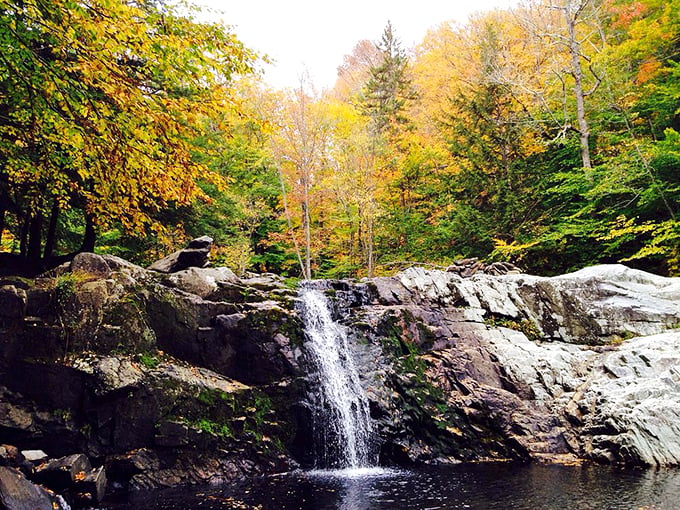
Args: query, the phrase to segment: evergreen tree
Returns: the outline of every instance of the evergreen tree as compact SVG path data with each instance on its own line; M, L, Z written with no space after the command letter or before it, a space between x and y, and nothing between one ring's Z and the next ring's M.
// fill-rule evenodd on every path
M408 120L403 113L408 101L417 98L407 72L408 58L389 21L377 46L382 58L378 65L370 69L370 77L364 87L362 94L362 110L371 120L371 129L376 136L395 131Z

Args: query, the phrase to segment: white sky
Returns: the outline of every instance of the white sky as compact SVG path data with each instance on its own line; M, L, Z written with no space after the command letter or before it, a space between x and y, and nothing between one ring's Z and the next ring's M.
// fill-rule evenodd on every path
M338 0L331 2L315 0L191 0L194 4L205 7L201 18L211 21L221 21L233 27L236 34L246 46L270 56L275 62L265 68L265 79L270 85L280 88L297 86L301 75L308 72L316 88L320 89L333 87L337 74L337 67L342 63L344 55L351 53L356 43L364 39L378 42L389 19L404 48L408 49L421 42L427 31L443 22L452 20L463 23L471 13L499 8L507 8L517 4L516 0Z

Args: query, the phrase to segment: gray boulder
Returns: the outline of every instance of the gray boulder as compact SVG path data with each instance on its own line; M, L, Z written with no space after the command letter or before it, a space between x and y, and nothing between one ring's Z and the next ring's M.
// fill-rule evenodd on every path
M213 239L208 236L202 236L191 241L186 248L173 253L153 263L147 269L163 273L174 273L192 267L205 267L208 265L210 252L212 247Z

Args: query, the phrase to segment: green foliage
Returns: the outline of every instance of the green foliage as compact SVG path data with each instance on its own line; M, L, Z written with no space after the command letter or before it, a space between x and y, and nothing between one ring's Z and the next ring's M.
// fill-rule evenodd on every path
M65 273L57 278L55 285L55 291L57 302L61 308L65 306L69 299L75 294L77 279L76 275L73 273Z
M414 100L416 96L407 72L408 62L407 56L394 32L392 25L388 22L377 48L382 58L381 62L376 66L370 69L370 76L361 93L362 109L371 120L371 128L376 135L381 135L389 131L394 131L398 126L409 121L403 114L409 100Z
M77 210L84 221L83 248L93 250L97 228L121 227L127 234L162 233L165 226L153 216L171 204L185 205L205 195L197 185L199 179L221 184L221 179L193 157L191 139L206 115L230 109L228 85L237 74L250 72L255 56L220 25L195 22L165 4L94 0L86 3L55 0L50 2L2 0L0 7L0 95L3 99L0 120L0 211L4 224L20 242L21 255L33 262L53 254L55 232L65 224L59 219L64 211Z
M663 274L680 275L678 209L680 195L680 82L678 2L615 0L589 3L588 19L579 18L576 28L586 94L582 116L588 127L592 165L584 165L581 155L582 124L577 122L573 77L562 71L569 66L569 50L546 41L538 28L548 19L561 31L558 11L537 0L515 10L477 15L461 26L440 26L413 53L403 49L390 23L377 44L360 45L343 68L343 76L358 80L322 97L303 90L295 97L266 90L251 74L257 57L221 26L197 21L163 2L0 0L0 250L17 253L40 271L54 261L52 256L93 248L98 235L100 251L146 264L204 233L215 239L214 263L231 267L238 275L250 270L298 275L300 262L306 273L335 278L368 274L414 262L448 263L459 256L512 261L534 273L555 274L592 264L619 262ZM69 284L64 281L58 295L68 296ZM285 215L281 180L288 191Z
M149 353L139 353L136 357L139 362L143 364L147 368L152 369L156 369L160 365L161 361L157 355Z

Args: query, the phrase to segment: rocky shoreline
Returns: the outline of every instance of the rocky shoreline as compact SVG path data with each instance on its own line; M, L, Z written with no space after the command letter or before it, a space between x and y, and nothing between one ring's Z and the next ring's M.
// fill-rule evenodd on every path
M178 256L168 262L169 272L147 270L115 257L82 253L69 264L33 279L0 278L0 437L6 451L42 450L53 460L80 454L89 462L71 470L74 484L98 471L108 493L199 483L216 483L310 465L309 381L305 359L303 326L297 312L295 284L274 275L248 275L241 279L225 268L177 267ZM680 279L657 276L615 265L594 267L560 277L544 278L522 274L467 274L411 268L394 276L361 281L326 281L323 286L335 305L336 319L347 327L378 431L381 464L394 465L509 459L544 462L594 461L627 465L674 466L680 463ZM0 455L0 495L21 469L28 477L52 487L34 474L43 463L28 466L19 456ZM88 491L57 487L73 506L80 504L75 494L88 494L91 502L104 496L95 483ZM201 242L192 249L191 264L203 265Z

